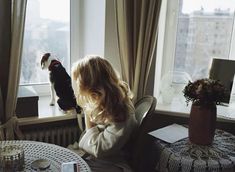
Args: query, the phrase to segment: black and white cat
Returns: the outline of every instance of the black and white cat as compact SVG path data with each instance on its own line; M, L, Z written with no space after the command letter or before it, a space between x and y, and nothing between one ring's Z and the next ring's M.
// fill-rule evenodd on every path
M50 53L47 53L42 56L41 63L42 70L43 69L48 69L49 71L49 75L51 86L50 85L51 91L51 98L50 105L54 107L55 101L56 94L58 98L57 102L60 108L66 113L81 113L81 108L77 105L76 98L74 94L74 91L72 87L71 78L68 74L63 66L60 61L59 62L56 58L52 57Z

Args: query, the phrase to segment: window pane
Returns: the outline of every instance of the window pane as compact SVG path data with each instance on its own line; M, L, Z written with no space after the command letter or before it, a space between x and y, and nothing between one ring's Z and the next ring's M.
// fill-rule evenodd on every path
M235 0L192 0L179 0L179 10L178 19L177 34L174 65L174 70L187 72L193 80L205 77L207 77L209 72L208 70L211 62L211 58L215 57L227 59L229 58L229 54L233 28L234 16Z
M28 0L27 3L26 19L25 28L23 49L22 56L22 64L21 71L20 84L40 84L48 82L49 80L47 71L42 71L40 64L41 57L44 53L49 52L55 55L62 63L68 72L70 65L70 4L70 0Z

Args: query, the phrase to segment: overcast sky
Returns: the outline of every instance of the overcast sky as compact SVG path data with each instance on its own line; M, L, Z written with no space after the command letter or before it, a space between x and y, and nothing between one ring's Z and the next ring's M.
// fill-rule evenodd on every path
M69 21L70 16L70 0L39 0L40 4L40 14L42 18L46 18L63 21ZM230 8L230 11L234 11L235 7L235 0L183 0L183 12L185 13L189 13L196 10L200 10L202 6L203 7L205 11L210 12L214 11L215 8L219 8L223 10Z
M235 0L183 0L183 7L182 11L185 13L189 13L196 10L200 10L202 6L203 7L205 11L209 11L210 12L214 11L215 8L219 8L223 10L230 8L230 11L234 11L235 7Z
M40 4L40 14L41 18L47 18L55 20L64 21L69 21L70 17L70 0L39 0Z

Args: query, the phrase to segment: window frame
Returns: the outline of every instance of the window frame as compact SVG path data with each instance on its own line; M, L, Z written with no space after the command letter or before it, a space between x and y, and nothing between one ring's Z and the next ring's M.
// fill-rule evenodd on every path
M163 48L163 59L162 72L162 76L166 73L171 70L173 70L174 64L174 60L176 45L175 47L177 38L176 36L177 32L178 16L179 4L179 0L175 0L173 1L167 1L166 10L166 24L164 30L165 30Z
M161 78L169 71L173 69L174 65L174 60L175 46L176 40L177 26L178 8L179 0L170 1L169 0L165 1L162 1L160 13L159 24L158 37L157 44L156 65L155 75L154 90L154 96L159 97L160 92L160 88ZM173 40L171 39L174 38ZM167 51L170 50L172 51Z
M232 35L230 47L229 59L231 59L235 60L235 16L234 14L233 27Z

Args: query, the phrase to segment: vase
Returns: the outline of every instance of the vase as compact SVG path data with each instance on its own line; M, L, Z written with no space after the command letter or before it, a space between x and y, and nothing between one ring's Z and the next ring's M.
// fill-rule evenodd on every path
M210 145L213 141L215 132L216 124L216 118L217 114L216 105L206 106L201 106L193 104L192 103L189 121L189 139L192 143L200 145Z

